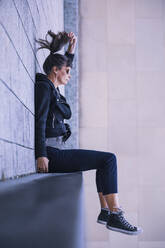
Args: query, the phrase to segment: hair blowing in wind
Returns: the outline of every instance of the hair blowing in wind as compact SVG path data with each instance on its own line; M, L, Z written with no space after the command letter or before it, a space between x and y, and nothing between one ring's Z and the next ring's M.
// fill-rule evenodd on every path
M63 65L64 66L72 66L72 64L69 58L68 57L57 52L62 49L64 45L68 43L70 40L70 38L67 32L63 31L64 32L59 32L56 34L50 30L46 33L45 39L42 39L34 40L41 46L37 48L37 50L42 49L44 48L49 50L50 52L50 53L47 57L44 62L43 67L44 72L48 75L51 71L54 65L55 66L59 69L61 69ZM49 42L48 37L49 35L50 40Z
M36 40L35 38L35 41L41 46L36 50L42 49L44 48L49 50L51 52L49 53L54 53L62 49L63 46L69 42L70 38L68 37L68 33L64 31L63 32L59 32L56 34L50 30L49 30L46 35L45 37L45 41L44 39L40 39ZM47 36L49 35L51 37L51 41L48 41Z

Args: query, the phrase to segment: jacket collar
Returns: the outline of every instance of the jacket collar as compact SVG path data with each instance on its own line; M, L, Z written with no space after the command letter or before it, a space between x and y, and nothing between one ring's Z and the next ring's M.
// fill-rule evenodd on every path
M53 83L52 84L51 80L48 79L47 75L46 75L42 73L36 73L36 75L35 79L36 83L43 81L48 83L52 88L54 90L58 90L59 93L59 88L57 87L56 89Z

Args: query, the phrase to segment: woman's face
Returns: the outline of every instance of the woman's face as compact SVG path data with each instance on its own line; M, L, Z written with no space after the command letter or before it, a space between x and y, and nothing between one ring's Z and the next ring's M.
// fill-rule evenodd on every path
M69 80L71 77L70 73L71 69L71 67L65 66L63 66L59 71L58 69L56 76L57 74L57 80L59 84L66 85Z

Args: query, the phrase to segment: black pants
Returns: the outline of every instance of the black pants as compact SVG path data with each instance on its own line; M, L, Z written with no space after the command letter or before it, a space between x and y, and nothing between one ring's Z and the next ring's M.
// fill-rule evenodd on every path
M92 150L76 149L60 149L49 146L47 146L47 153L49 161L49 173L67 173L81 171L85 171L89 170L96 169L96 180L97 192L102 192L104 195L112 193L118 193L117 184L117 165L116 156L112 153Z

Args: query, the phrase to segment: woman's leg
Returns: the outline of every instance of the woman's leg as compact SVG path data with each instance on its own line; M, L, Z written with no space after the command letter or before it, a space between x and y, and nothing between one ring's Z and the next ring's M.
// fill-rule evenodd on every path
M99 172L99 168L97 171L96 169L96 185L99 199L101 208L106 209L104 208L108 208L108 206L105 198L102 191L103 191L101 177Z
M104 195L106 201L109 209L111 210L109 211L118 211L116 210L120 207L119 202L119 198L117 193L113 194L110 194Z
M96 180L97 190L99 197L101 208L109 208L109 210L114 211L116 210L116 207L119 207L119 200L118 195L117 193L105 195L104 196L102 192L103 190L103 189L101 177L101 173L98 168L98 170L96 172Z
M117 168L116 157L113 153L105 152L90 150L77 149L61 150L57 148L47 147L47 151L49 160L48 168L49 172L62 173L91 170L92 169L96 169L96 179L97 189L98 193L102 192L102 194L105 199L110 210L110 213L107 220L106 227L111 230L120 232L132 235L132 234L136 235L142 232L142 229L131 225L123 216L123 212L119 206L118 196L117 191Z
M109 208L110 211L116 211L118 207L119 208L120 207L119 203L119 199L118 194L112 194L104 195L104 197L102 192L99 192L98 195L100 203L100 205L102 209Z
M108 208L107 202L106 201L104 197L102 192L99 192L98 195L100 203L101 208Z
M47 147L48 156L49 160L49 173L64 173L69 172L84 171L94 169L96 169L96 181L97 191L98 191L102 206L108 206L110 210L117 206L118 202L117 201L117 169L116 156L112 153L92 150L76 149L66 149L62 150L55 148L51 147Z

